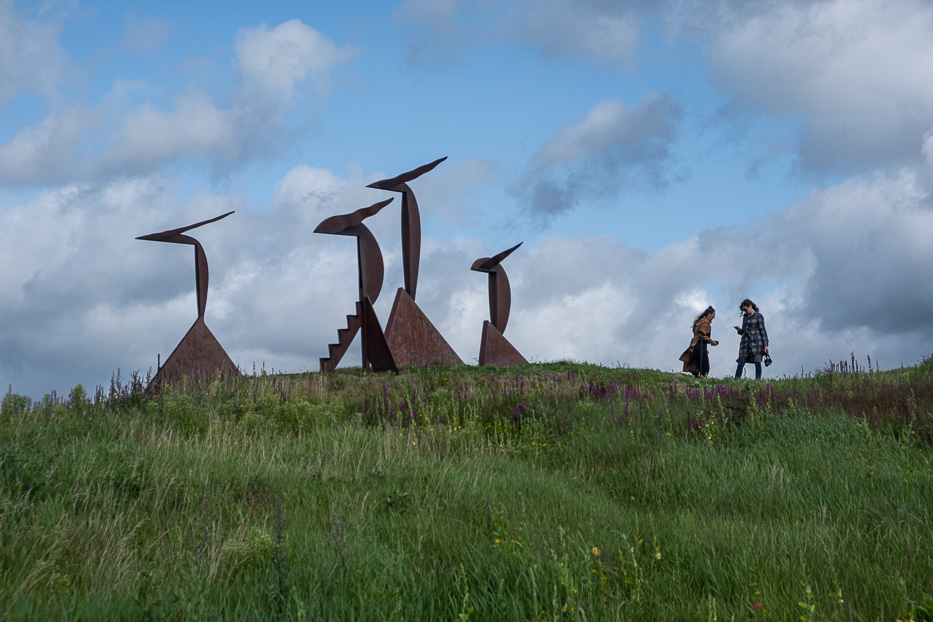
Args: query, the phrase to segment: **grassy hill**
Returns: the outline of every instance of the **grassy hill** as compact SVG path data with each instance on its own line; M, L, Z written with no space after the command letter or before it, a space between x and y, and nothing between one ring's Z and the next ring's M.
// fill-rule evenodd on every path
M136 377L89 395L78 385L67 399L50 396L38 402L7 392L0 410L0 620L629 620L688 619L867 620L932 619L933 604L933 362L885 373L852 362L807 376L767 381L701 379L652 371L560 362L515 368L413 367L396 376L345 369L332 374L270 375L207 379L147 399Z

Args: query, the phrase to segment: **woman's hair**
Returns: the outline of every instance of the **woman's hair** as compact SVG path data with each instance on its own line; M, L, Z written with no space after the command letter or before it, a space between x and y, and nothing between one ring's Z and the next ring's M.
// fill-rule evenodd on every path
M701 319L715 312L715 310L712 306L708 306L706 310L699 314L693 323L692 328L695 328L697 322Z
M745 307L750 306L758 313L759 309L755 303L749 299L745 298L740 304L740 311L744 312Z

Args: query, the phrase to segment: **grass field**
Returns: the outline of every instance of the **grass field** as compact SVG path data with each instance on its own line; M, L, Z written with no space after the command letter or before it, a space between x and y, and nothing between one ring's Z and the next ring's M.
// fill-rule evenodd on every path
M0 410L0 620L930 620L933 612L933 362L886 372L859 367L854 361L806 376L767 381L699 379L653 371L566 363L535 364L516 369L437 366L407 369L397 376L346 369L326 376L257 374L196 382L147 399L139 377L88 393L78 385L66 399L50 395L37 403L9 391Z

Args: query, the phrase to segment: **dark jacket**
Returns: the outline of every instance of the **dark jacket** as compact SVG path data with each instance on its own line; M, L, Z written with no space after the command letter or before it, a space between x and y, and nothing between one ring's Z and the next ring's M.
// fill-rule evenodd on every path
M759 311L752 315L744 314L742 326L739 332L741 339L739 351L739 357L745 356L748 362L760 362L762 357L765 353L765 347L769 344L767 332L765 326L765 320L763 316Z

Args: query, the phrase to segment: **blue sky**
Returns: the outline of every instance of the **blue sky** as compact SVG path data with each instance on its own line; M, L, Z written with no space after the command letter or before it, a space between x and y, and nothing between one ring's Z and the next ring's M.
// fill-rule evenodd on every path
M145 371L171 352L196 316L190 249L135 241L137 236L194 223L236 209L234 216L198 231L212 270L206 321L237 364L294 372L314 369L354 302L355 253L346 239L312 234L319 221L389 197L365 185L447 155L445 163L414 183L425 227L418 302L465 362L475 362L486 308L485 280L468 269L473 260L525 242L505 263L514 294L507 337L532 361L570 359L676 371L693 319L708 303L718 307L711 374L729 376L735 368L739 301L748 296L759 303L772 336L773 376L812 372L853 352L887 367L916 363L933 351L931 264L933 140L933 6L918 0L657 1L557 0L408 0L397 2L140 3L0 1L0 385L31 396L108 383L113 372ZM401 276L398 210L394 206L370 220L386 259L386 281L376 309L384 323ZM358 365L359 351L351 349L344 362Z

